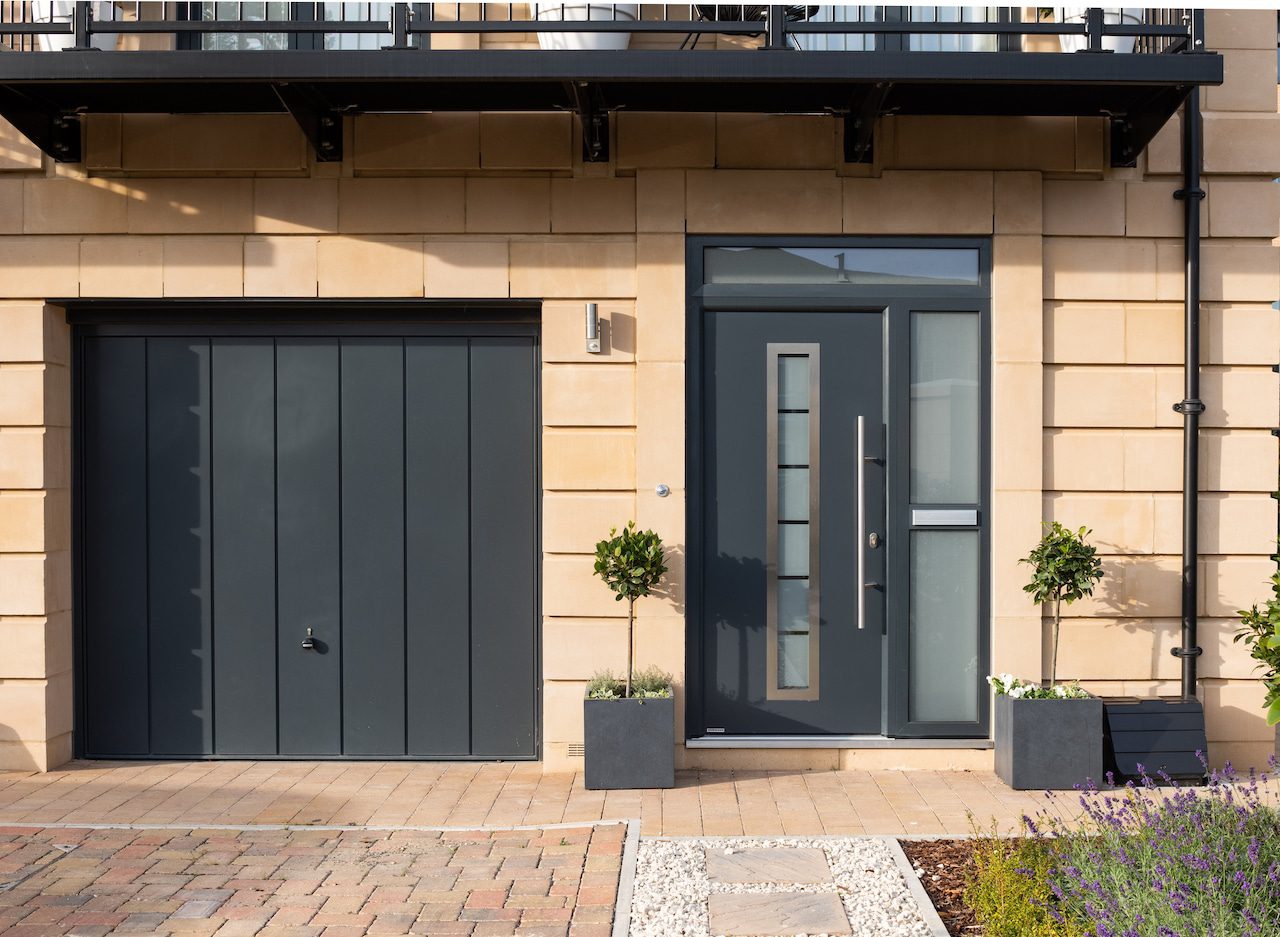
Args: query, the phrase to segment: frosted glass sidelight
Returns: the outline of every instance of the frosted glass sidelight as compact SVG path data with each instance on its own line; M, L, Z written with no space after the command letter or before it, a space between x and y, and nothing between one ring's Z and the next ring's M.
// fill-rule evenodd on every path
M972 504L979 500L981 426L980 401L980 339L978 314L918 312L911 315L910 460L910 499L913 504Z
M778 469L778 519L790 521L808 521L810 513L809 469Z
M766 695L768 699L818 699L819 672L811 671L818 659L819 634L814 609L819 597L818 564L816 555L820 406L820 370L819 347L816 343L768 343L766 350L768 400L766 415L769 458L766 483L766 558L768 571L766 609L767 648Z
M778 524L778 551L777 574L781 576L805 576L809 575L810 529L808 524Z
M809 395L810 375L809 360L807 356L778 356L778 408L782 410L809 410Z
M810 422L808 413L778 413L778 465L805 466L809 465L810 447L809 432Z
M972 722L978 719L979 668L980 536L978 531L918 531L911 533L909 639L910 643L909 718L913 721L936 722Z
M778 639L778 669L777 680L779 688L806 688L809 684L810 654L810 640L808 634L779 634Z
M809 600L809 582L803 578L777 581L777 628L780 633L796 632L807 633L810 627Z

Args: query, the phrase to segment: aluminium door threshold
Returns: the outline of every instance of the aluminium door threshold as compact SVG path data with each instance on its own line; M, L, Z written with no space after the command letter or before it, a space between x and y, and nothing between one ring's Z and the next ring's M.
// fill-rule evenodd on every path
M993 742L989 739L967 738L895 738L879 735L729 735L713 734L685 739L686 749L973 749L982 750L993 748Z

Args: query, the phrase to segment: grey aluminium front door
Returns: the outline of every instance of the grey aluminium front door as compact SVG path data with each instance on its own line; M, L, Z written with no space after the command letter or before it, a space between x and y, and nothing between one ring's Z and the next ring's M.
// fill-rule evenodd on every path
M873 310L710 312L705 317L703 376L703 645L705 649L705 732L731 734L860 734L881 732L885 566L881 543L884 516L883 411L885 320L882 308Z

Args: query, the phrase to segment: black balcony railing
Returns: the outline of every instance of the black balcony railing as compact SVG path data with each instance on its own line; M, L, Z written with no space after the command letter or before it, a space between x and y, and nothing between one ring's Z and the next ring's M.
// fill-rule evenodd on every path
M219 51L430 49L439 37L483 37L477 48L535 45L556 46L555 36L568 35L584 46L583 37L628 37L635 48L710 49L729 39L734 47L803 51L1026 51L1033 40L1042 40L1034 51L1068 51L1170 53L1203 51L1203 12L1180 9L1145 9L1136 21L1099 8L919 7L810 5L534 4L199 2L10 2L0 2L0 46L23 51L159 48L154 39L168 39L168 48ZM1036 9L1036 21L1022 22L1022 9Z
M800 5L541 4L94 2L0 0L0 114L60 161L79 158L82 113L288 113L295 118L322 161L342 159L343 117L359 113L447 111L574 111L581 121L584 160L608 160L612 113L670 111L828 114L844 120L844 158L851 162L872 160L877 119L889 115L1085 116L1108 120L1113 164L1129 166L1196 86L1222 83L1222 58L1203 47L1204 12L1178 9L1132 11L1068 8L1024 22L1021 8Z

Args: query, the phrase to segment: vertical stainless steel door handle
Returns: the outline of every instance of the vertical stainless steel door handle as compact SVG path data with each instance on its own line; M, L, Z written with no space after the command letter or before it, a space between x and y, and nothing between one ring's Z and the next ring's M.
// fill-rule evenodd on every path
M855 540L857 555L856 563L857 567L857 628L862 631L865 627L865 600L866 566L865 547L866 535L865 482L865 416L858 415L856 421L856 470L857 474L856 535Z

